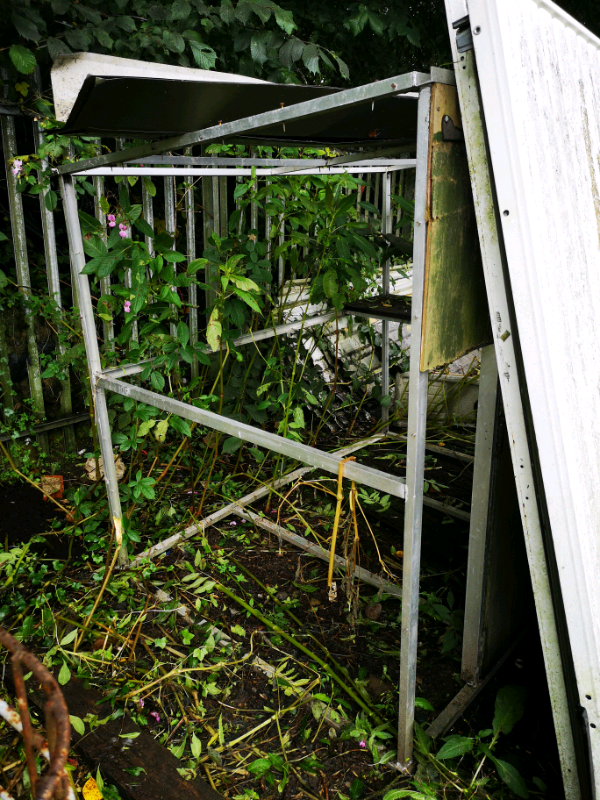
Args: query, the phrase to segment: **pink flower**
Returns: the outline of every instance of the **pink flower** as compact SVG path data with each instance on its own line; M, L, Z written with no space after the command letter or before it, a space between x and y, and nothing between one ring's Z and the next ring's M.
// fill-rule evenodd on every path
M359 740L359 747L364 748L366 748L366 744L365 740L361 740L360 742Z
M109 214L108 213L107 218L109 221L110 222L115 222L116 218L114 214Z
M127 230L126 229L122 229L118 231L121 238L126 238L128 234Z
M232 526L237 526L237 522L235 521L230 521L229 525Z
M124 311L125 313L129 313L131 309L131 302L128 300L127 299L124 303Z
M119 229L123 231L127 229L127 225L123 223L119 223Z
M160 716L157 711L152 711L149 715L155 719L157 723L160 722Z
M140 709L144 707L144 700L139 698L137 702Z
M22 171L22 169L23 161L19 159L14 159L13 164L12 172L15 177L19 175Z
M109 221L108 225L112 228L115 227L116 223L115 221Z

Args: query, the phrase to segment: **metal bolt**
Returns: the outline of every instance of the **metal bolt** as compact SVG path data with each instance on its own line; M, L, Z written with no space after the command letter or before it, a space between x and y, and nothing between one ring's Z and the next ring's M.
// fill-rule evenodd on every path
M480 26L476 26L473 30L473 32L476 36L477 35L481 32L481 28Z
M397 84L396 83L392 83L391 86L392 89L396 89L397 88Z

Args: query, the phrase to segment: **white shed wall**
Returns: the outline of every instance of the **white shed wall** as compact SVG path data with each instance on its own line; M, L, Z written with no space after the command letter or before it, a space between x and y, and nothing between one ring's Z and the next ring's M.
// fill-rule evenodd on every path
M581 701L587 715L597 782L600 770L600 41L548 0L469 0L468 6L503 233L525 371Z

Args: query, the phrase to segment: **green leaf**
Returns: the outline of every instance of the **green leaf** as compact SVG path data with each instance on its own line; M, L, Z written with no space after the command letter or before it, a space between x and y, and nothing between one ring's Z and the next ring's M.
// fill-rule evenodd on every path
M61 639L60 644L62 646L69 644L76 638L77 634L77 629L74 629Z
M53 37L49 37L46 43L49 55L52 60L54 60L60 55L64 54L68 54L72 52L68 45L59 39Z
M177 324L177 335L176 337L180 344L184 347L189 343L190 333L188 325L182 321Z
M172 21L178 20L182 20L186 19L190 16L191 10L190 3L186 0L174 0L171 6L171 13L170 17Z
M228 437L224 442L222 448L222 452L225 454L230 454L236 452L240 448L242 444L242 439L235 437Z
M94 33L97 40L102 46L110 50L114 43L114 41L107 31L102 28L95 28Z
M185 48L185 41L181 34L174 31L166 30L163 33L163 41L166 47L173 52L182 53Z
M519 797L525 800L530 796L524 780L516 768L512 764L495 758L490 752L489 756L495 765L497 769L499 776L504 783L508 786L511 791Z
M237 185L234 191L234 200L238 199L242 196L250 189L250 184L242 183Z
M191 751L194 758L199 758L201 754L202 750L202 746L201 742L198 738L194 732L191 741Z
M200 44L191 40L189 43L196 64L202 69L210 70L214 68L217 58L216 52L212 48L205 44Z
M247 292L260 292L260 288L254 281L249 278L245 277L231 276L232 282L240 289Z
M54 190L49 190L46 194L44 198L45 207L51 212L55 210L57 206L58 199L57 194Z
M337 275L334 269L330 269L323 275L323 290L327 298L332 298L338 291Z
M120 16L115 18L115 23L123 30L127 32L131 33L136 31L136 26L134 21L131 17L127 16Z
M247 634L246 633L245 629L241 626L236 624L231 627L231 632L236 634L240 636L244 636Z
M493 721L493 727L494 735L497 736L500 732L506 734L510 733L515 725L521 718L524 712L525 702L527 695L527 689L523 686L503 686L497 693L495 704L495 713Z
M302 54L302 60L305 66L311 73L315 74L319 72L319 50L317 46L311 43L304 48Z
M424 698L416 697L415 700L415 706L423 709L429 711L433 712L435 710L433 706L429 701Z
M182 418L177 416L173 416L170 421L171 423L171 427L183 436L190 437L192 436L192 432L188 421Z
M152 197L156 197L156 187L152 180L149 176L144 176L143 181L144 187L148 193Z
M9 56L16 69L23 74L31 74L35 69L37 61L33 52L26 47L19 45L12 45L9 51Z
M155 428L154 434L157 441L161 443L165 441L167 431L169 424L168 418L163 420L159 421ZM164 378L163 380L163 388L164 386ZM158 373L153 373L154 375Z
M277 25L289 35L291 34L293 30L297 27L293 19L293 15L291 11L283 9L278 6L274 6L274 14Z
M78 717L73 715L69 715L69 719L72 727L79 735L84 735L85 731L85 724L82 719Z
M212 311L206 333L207 341L213 352L215 352L220 348L222 331L222 326L219 317L219 313L217 307Z
M152 238L154 238L154 231L147 221L143 219L139 219L134 221L134 227L138 230L145 236Z
M457 735L449 736L445 743L437 753L436 758L440 760L464 755L466 753L471 751L473 747L473 740L470 738Z
M0 289L4 289L8 284L8 279L5 273L1 270L0 271Z
M158 392L163 392L165 385L165 380L163 376L160 372L154 371L151 375L150 380L152 387ZM158 439L158 426L157 429L157 439L160 441L164 441L164 439Z
M71 673L67 663L63 661L58 677L58 682L60 685L64 685L68 683L71 677Z
M19 15L15 12L13 12L11 19L17 31L23 38L31 40L37 43L41 39L41 34L36 25L31 20Z
M186 257L182 254L176 251L167 250L163 254L163 258L167 261L173 263L178 263L186 260Z

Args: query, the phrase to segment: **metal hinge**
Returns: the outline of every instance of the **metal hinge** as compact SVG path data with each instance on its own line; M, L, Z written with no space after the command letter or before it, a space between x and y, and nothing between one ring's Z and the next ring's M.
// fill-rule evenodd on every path
M456 36L456 40L458 52L461 53L473 49L473 42L470 24L469 16L467 15L452 23L452 27L457 31Z
M453 121L449 115L443 115L441 126L442 137L443 141L464 141L463 131L455 125Z

